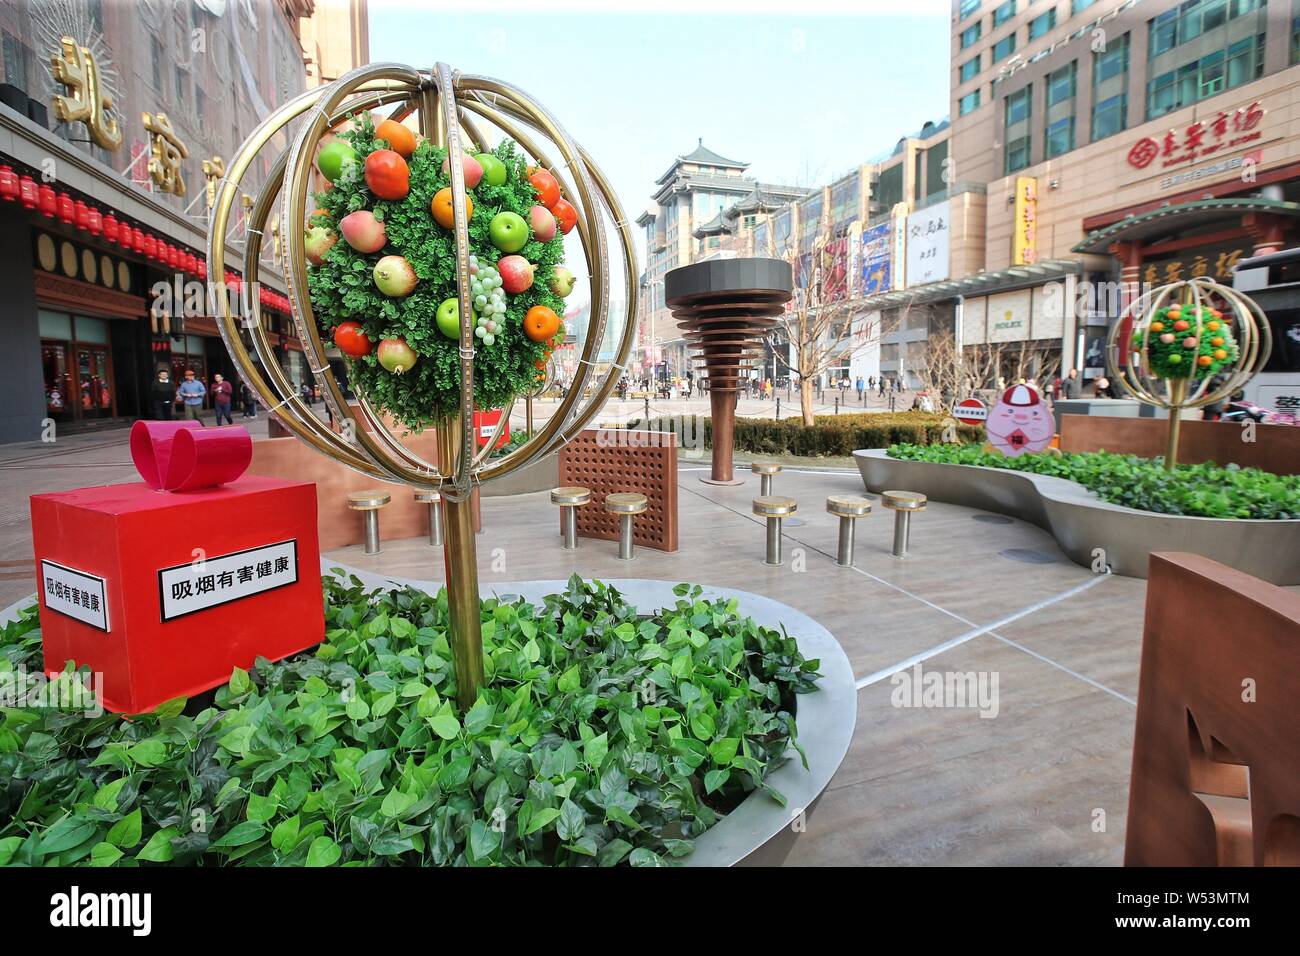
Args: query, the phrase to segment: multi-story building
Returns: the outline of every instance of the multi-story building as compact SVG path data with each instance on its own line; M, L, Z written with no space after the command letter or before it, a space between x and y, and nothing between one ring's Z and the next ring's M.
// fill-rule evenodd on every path
M972 216L964 191L951 189L948 172L949 124L927 122L920 131L903 137L887 152L816 188L801 190L799 197L781 202L762 186L695 230L699 255L770 255L790 260L795 276L797 300L815 276L834 277L819 293L832 301L835 314L827 324L830 364L817 373L822 384L847 376L852 379L902 375L909 356L918 357L937 314L936 310L880 309L891 291L947 279L950 267L949 234L983 226L982 218ZM780 331L769 339L763 364L754 374L780 380L796 363L795 350ZM916 261L909 281L905 252L909 221L918 234L912 248Z
M1062 367L1079 366L1089 379L1104 373L1101 342L1137 282L1156 283L1203 274L1230 282L1238 260L1294 242L1300 222L1300 1L1287 0L955 0L952 24L952 155L957 180L986 183L985 274L965 281L961 337L968 347L1024 340L1059 343ZM1274 312L1274 340L1300 337L1300 315ZM1059 309L1059 280L1072 274L1079 296L1066 296L1075 308ZM1288 360L1279 348L1271 370L1282 373ZM997 275L1000 289L978 288Z
M244 139L270 110L306 89L308 58L317 70L340 72L366 60L365 43L341 43L340 36L364 15L364 1L324 4L318 14L330 25L316 25L313 0L246 0L241 3L78 0L19 0L0 6L0 298L7 308L0 343L6 358L6 375L0 377L0 442L37 439L51 419L65 429L150 415L150 387L158 368L191 369L203 378L233 371L219 339L215 320L198 300L168 313L150 292L160 284L206 279L205 249L209 190ZM298 381L306 372L273 258L277 241L268 236L262 287L263 317L285 370ZM271 169L265 155L245 177L242 189L255 195ZM304 55L303 35L313 36L311 56ZM234 262L240 227L229 250Z
M698 260L714 253L719 246L717 234L697 238L696 229L715 220L738 203L754 207L745 216L758 217L760 208L784 203L809 191L805 189L758 182L744 174L750 164L728 159L703 146L701 138L693 152L678 156L657 182L652 206L635 220L645 230L646 266L640 284L642 326L640 348L645 373L679 374L687 370L686 346L664 301L663 275L669 270Z

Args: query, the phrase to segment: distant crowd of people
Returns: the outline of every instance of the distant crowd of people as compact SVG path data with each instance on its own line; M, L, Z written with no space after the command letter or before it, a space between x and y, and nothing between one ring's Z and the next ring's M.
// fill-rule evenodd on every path
M215 414L217 425L233 424L233 407L237 394L242 405L242 418L256 418L257 401L252 389L245 381L237 388L220 373L213 374L210 384L205 384L192 369L184 369L181 382L173 381L171 369L164 367L158 370L151 391L152 419L166 421L181 419L194 420L203 425L202 412L209 397ZM304 399L311 386L303 385Z

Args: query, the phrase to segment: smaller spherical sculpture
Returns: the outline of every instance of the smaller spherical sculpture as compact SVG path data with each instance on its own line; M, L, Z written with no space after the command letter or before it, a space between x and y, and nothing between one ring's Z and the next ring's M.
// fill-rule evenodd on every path
M1250 298L1205 276L1153 288L1129 304L1109 333L1107 359L1111 374L1125 391L1142 402L1169 410L1169 435L1164 462L1168 470L1176 465L1180 419L1183 410L1203 407L1229 397L1262 370L1272 347L1268 319Z
M635 288L638 273L627 219L603 174L547 111L520 90L497 80L454 72L445 63L427 71L383 62L362 67L277 107L243 144L224 177L209 229L209 268L219 329L241 376L293 434L325 455L367 476L438 492L444 513L446 580L458 698L463 708L473 705L483 676L477 572L470 503L473 488L555 451L586 426L613 392L636 331L635 295L614 319L619 333L618 360L598 381L595 364L610 310L611 245L627 289ZM238 311L225 293L227 242L245 236L240 287L257 288L265 226L278 199L288 242L285 274L295 327L311 373L326 400L335 428L319 420L281 369L261 318L256 294ZM517 397L529 398L547 384L552 351L563 341L564 298L574 289L575 273L563 265L567 235L574 230L591 291L592 318L571 387L551 417L509 453L492 457ZM243 177L262 156L271 160L269 176L232 238L233 215ZM403 444L396 426L437 430L437 462L425 461ZM500 425L482 448L475 440L473 413L501 408ZM336 348L358 402L349 403L326 351ZM369 111L392 104L397 108L384 118ZM415 113L420 134L402 123Z

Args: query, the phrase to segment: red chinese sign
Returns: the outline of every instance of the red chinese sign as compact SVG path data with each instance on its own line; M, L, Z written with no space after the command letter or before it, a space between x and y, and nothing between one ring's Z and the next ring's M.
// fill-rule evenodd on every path
M1138 169L1144 169L1160 158L1162 168L1194 162L1198 159L1260 139L1263 131L1258 128L1266 112L1257 100L1234 111L1220 111L1213 120L1195 120L1182 129L1171 129L1160 138L1144 137L1132 146L1127 155L1128 164Z

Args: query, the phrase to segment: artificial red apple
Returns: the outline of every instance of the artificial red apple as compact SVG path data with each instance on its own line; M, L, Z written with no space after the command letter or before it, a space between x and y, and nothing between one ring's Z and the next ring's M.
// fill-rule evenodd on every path
M572 291L577 279L571 271L563 267L556 267L553 271L553 275L549 284L550 292L563 298L568 296Z
M478 185L484 175L484 169L481 163L473 156L465 155L461 158L466 188L471 189ZM441 169L444 174L449 173L449 158L444 158Z
M334 331L333 340L336 346L347 356L357 358L370 354L374 344L366 335L360 323L353 321L344 321Z
M507 293L516 294L523 292L530 288L533 283L536 266L528 261L525 257L517 255L508 255L499 260L497 266L502 282L502 287Z
M529 227L527 222L516 213L504 211L496 214L489 223L489 235L492 242L500 251L507 253L519 252L529 239Z
M304 243L306 257L311 264L318 266L322 264L327 254L337 241L338 235L331 229L324 226L312 226L306 230Z
M541 205L533 205L529 211L529 221L534 235L539 241L547 242L555 237L558 224L555 216L550 210Z
M339 227L345 241L358 252L371 253L379 251L387 241L385 228L381 220L377 219L371 211L359 210L346 215L339 223Z
M577 209L565 199L561 198L550 208L558 223L561 232L567 235L577 224Z
M381 341L377 350L377 357L380 365L388 371L399 375L409 370L416 362L417 356L403 338L389 338Z
M389 255L379 259L372 272L373 279L380 292L389 297L402 297L410 294L416 287L418 279L412 266L403 256Z

